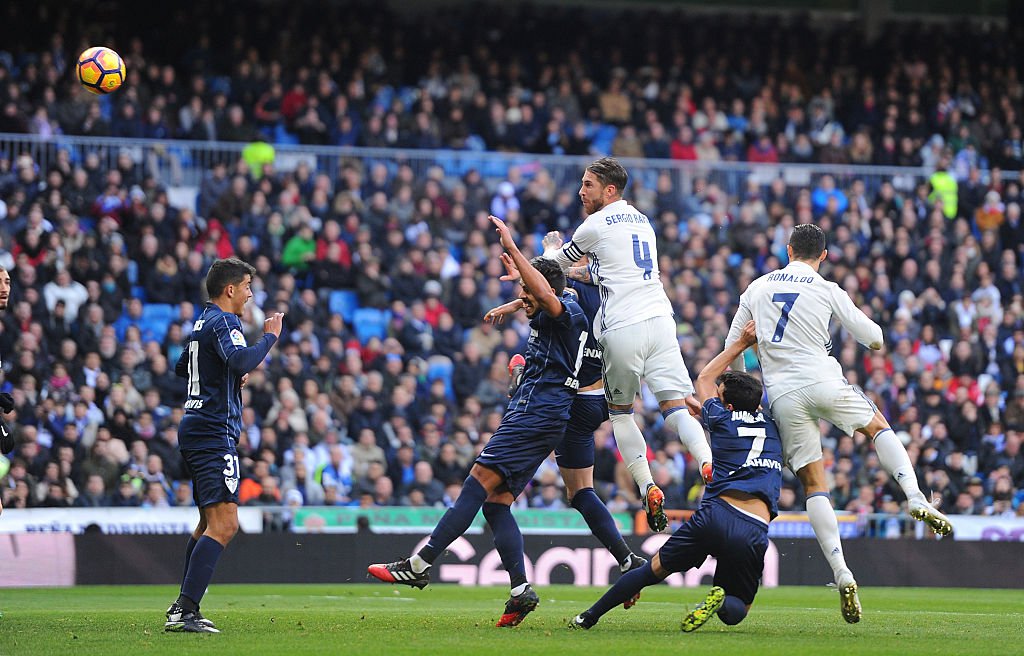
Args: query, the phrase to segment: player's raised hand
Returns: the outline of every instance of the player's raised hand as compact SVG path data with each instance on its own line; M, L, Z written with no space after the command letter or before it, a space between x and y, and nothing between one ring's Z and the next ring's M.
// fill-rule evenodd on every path
M506 253L502 253L500 257L501 261L505 267L507 272L506 275L501 276L500 280L504 282L516 282L522 277L512 258Z
M279 338L282 330L284 313L277 312L265 319L264 326L264 332L272 334Z
M745 325L738 341L740 341L746 348L757 343L756 327L755 322L752 320Z
M561 233L558 231L551 231L546 234L542 240L542 246L545 253L549 251L562 249L563 239Z
M501 245L507 250L517 248L510 230L503 220L490 214L488 218L489 218L496 227L496 231L499 233Z

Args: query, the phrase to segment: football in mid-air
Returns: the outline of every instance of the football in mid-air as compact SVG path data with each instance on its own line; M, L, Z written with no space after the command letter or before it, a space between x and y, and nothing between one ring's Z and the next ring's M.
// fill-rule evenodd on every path
M124 61L114 50L103 46L87 48L79 57L76 65L78 79L87 91L99 95L110 93L118 89L124 82L126 71Z

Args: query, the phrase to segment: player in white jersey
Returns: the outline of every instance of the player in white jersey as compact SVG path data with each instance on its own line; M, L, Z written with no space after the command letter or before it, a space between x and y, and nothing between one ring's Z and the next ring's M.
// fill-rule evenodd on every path
M824 419L850 435L858 430L872 439L881 464L900 485L908 499L910 515L928 524L937 534L950 535L953 525L929 503L921 490L906 450L878 409L858 388L848 383L838 362L831 355L830 321L834 315L859 343L878 351L883 345L882 329L857 308L846 292L817 273L827 254L825 234L817 225L803 224L794 229L788 247L790 265L754 280L742 295L727 340L727 345L738 339L747 321L755 320L759 355L771 411L780 429L785 462L799 477L807 494L806 511L820 545L831 566L842 597L843 617L850 623L859 621L861 612L856 583L845 561L824 470L818 420Z
M601 292L601 308L593 325L603 350L605 393L617 446L643 496L649 523L654 531L664 530L668 522L663 510L664 494L654 483L646 458L647 446L642 433L633 418L633 404L643 378L658 400L665 422L680 438L697 461L705 478L710 478L712 453L701 425L690 413L688 403L699 413L699 405L692 395L694 389L679 348L672 308L661 282L654 230L648 218L621 197L628 180L626 170L613 158L606 157L593 162L584 173L579 194L588 217L576 230L570 242L552 255L565 270L586 255L590 262L590 271Z

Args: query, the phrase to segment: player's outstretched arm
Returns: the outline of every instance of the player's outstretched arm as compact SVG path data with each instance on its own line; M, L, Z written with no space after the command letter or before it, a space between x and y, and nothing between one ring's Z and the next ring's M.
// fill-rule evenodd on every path
M251 346L236 348L228 353L227 364L235 373L243 375L248 373L259 366L279 337L282 329L284 313L275 313L264 321L264 328L265 332L261 339Z
M504 321L505 316L515 313L524 307L522 300L516 299L490 310L484 315L484 321L499 325Z
M501 243L508 253L519 272L523 283L536 299L542 311L553 317L561 316L564 308L560 299L554 292L547 280L530 263L521 252L515 242L507 225L500 219L494 216L489 216L500 236Z
M741 296L740 302L735 316L734 317L725 343L727 348L740 339L746 325L751 322L753 318L751 310L744 301L746 300ZM745 365L742 357L737 357L731 364L733 369L741 372L745 371ZM739 354L742 355L742 349Z
M883 345L883 332L881 327L865 315L854 303L845 290L836 285L832 285L830 298L834 315L839 319L841 323L854 337L860 343L872 350L880 350Z
M716 381L729 367L734 360L740 357L745 349L756 343L756 327L754 321L748 321L743 327L738 337L706 365L699 375L695 386L698 399L702 404L710 398L717 397L718 393Z

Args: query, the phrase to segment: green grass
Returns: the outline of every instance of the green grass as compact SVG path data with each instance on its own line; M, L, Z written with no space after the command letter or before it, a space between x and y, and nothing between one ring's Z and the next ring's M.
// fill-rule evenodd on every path
M494 629L508 589L435 585L421 591L378 584L358 585L214 585L202 607L224 632L219 635L165 634L162 629L163 611L178 591L172 586L86 587L67 589L9 589L0 591L0 655L159 654L442 654L446 656L541 654L638 654L729 654L824 654L935 654L940 653L1003 654L1024 652L1024 607L1020 590L874 588L860 591L865 615L860 625L846 625L840 617L837 594L825 588L793 587L762 590L748 618L739 626L725 627L716 617L694 634L681 634L678 621L707 589L658 587L646 589L639 605L627 612L617 608L588 633L567 630L566 621L594 601L603 590L557 586L539 589L542 605L517 629Z

